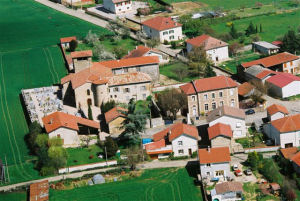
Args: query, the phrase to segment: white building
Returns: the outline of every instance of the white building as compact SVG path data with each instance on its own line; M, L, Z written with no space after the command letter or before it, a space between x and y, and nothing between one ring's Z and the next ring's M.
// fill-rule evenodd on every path
M160 42L169 41L167 42L180 40L183 38L182 33L182 24L172 20L171 17L164 17L158 16L156 17L142 22L143 27L143 31L146 33L147 37L160 40Z
M223 179L225 180L227 176L231 176L230 171L230 160L231 162L230 152L228 147L218 147L216 148L207 148L199 149L198 152L198 157L200 165L200 172L202 179L207 179L209 180L213 178L218 178Z
M242 200L243 186L240 182L233 181L231 182L224 182L216 184L215 188L212 190L211 191L211 200L214 201L235 201Z
M258 42L253 42L252 44L252 48L254 52L257 51L265 55L269 55L274 54L278 52L279 52L280 47L277 46L265 41L256 41Z
M162 158L169 155L171 153L173 153L175 157L182 156L190 156L197 151L198 147L198 129L194 126L181 123L177 123L168 128L153 135L153 142L145 145L146 150L148 155L152 158Z
M70 46L69 45L72 40L76 41L76 39L77 41L76 36L71 36L73 37L69 37L61 38L60 40L61 46L64 48L69 48Z
M124 14L124 13L132 11L132 1L130 0L103 0L103 7L107 10L118 15L119 14Z
M228 44L222 41L212 37L208 35L203 34L203 35L190 39L189 39L186 41L187 47L186 47L188 52L192 51L193 48L202 46L206 52L207 57L211 59L214 62L220 62L228 59L229 57L228 48Z
M243 110L238 108L226 106L225 105L223 106L218 108L210 112L207 117L207 123L208 121L210 127L218 123L226 124L230 125L231 129L233 133L233 138L239 138L246 137L247 131L245 121L245 114Z
M267 116L270 121L273 121L284 117L288 115L289 114L288 110L284 106L276 104L274 104L270 106L267 109Z

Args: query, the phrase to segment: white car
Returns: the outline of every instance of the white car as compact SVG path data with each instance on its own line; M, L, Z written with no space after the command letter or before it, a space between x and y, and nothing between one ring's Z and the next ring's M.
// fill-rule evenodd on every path
M232 169L233 167L233 171L238 170L238 165L237 164L233 164Z

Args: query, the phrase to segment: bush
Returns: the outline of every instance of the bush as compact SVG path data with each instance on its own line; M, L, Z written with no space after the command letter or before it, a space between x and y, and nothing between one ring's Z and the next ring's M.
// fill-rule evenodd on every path
M197 151L196 151L192 153L191 158L196 158L197 156Z
M70 52L74 52L78 45L78 42L76 40L72 40L69 44L69 50Z
M176 48L176 42L175 41L171 41L171 48L174 49Z
M110 137L107 137L104 145L106 148L107 157L109 158L115 156L118 149L118 146L116 142L109 136Z
M261 174L269 181L271 182L275 182L281 185L283 185L284 178L283 177L280 173L280 171L278 167L272 159L264 159L262 164L258 169Z
M44 168L43 166L40 172L41 176L48 176L53 175L57 172L56 171L54 167L49 167L45 166Z
M61 147L63 144L63 142L61 138L55 137L50 139L49 139L48 143L49 147L54 146L56 146Z
M93 159L94 157L94 155L90 155L89 158L89 159Z
M171 160L182 160L190 158L187 156L182 156L176 157L169 155L171 156L170 159Z
M163 44L166 45L168 45L170 43L166 40L164 40Z

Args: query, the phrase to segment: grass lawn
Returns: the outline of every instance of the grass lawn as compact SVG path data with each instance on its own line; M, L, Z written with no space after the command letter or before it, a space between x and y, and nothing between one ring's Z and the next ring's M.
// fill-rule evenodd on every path
M244 183L243 187L244 191L243 195L244 195L245 200L250 201L266 201L270 200L274 201L278 201L280 200L279 198L272 195L263 196L260 198L256 197L258 196L259 189L260 191L258 184L254 183Z
M172 69L176 68L178 66L184 66L187 70L188 66L187 65L181 62L177 62L169 64L161 66L160 67L160 74L164 75L171 79L178 81L183 82L188 82L192 80L198 79L200 77L186 77L181 81L179 80L178 76L174 73Z
M27 193L25 192L16 192L14 193L0 193L0 200L3 201L27 201Z
M52 201L73 201L77 200L92 201L96 200L107 201L117 200L120 201L138 201L142 200L163 201L177 200L186 201L197 201L202 200L201 192L199 187L194 186L193 180L194 178L190 177L186 169L172 168L166 169L159 169L147 170L139 177L123 181L104 184L84 187L64 191L50 190L50 196Z
M254 135L254 139L253 137L249 137L241 138L235 140L236 142L241 144L243 147L244 148L249 148L257 146L265 146L262 141L263 141L263 134L261 133L257 133ZM250 134L253 134L254 132L251 127L248 130ZM255 146L253 146L253 139L254 141Z
M67 166L81 165L84 164L100 162L105 161L105 159L102 159L98 158L99 153L100 154L103 154L103 150L98 146L96 145L92 145L88 148L67 148L68 158L67 162ZM93 158L88 158L91 156L93 156Z

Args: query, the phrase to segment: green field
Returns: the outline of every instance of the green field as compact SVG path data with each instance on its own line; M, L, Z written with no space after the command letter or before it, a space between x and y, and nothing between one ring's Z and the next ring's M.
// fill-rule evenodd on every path
M176 68L178 66L184 66L188 71L188 66L185 64L181 62L174 62L176 63L171 63L166 65L160 66L160 74L164 75L171 79L178 81L179 81L178 76L174 73L172 69ZM188 82L192 80L198 79L200 77L189 77L188 75L181 81L184 82Z
M160 169L146 170L141 177L131 179L120 182L109 183L105 184L83 187L70 190L61 191L55 190L50 190L50 198L54 201L73 201L77 200L92 201L96 200L107 201L153 201L197 201L202 200L201 192L199 187L194 186L193 177L190 177L186 169L177 169L174 168L170 169Z
M0 150L0 157L2 160L6 156L9 166L10 179L12 183L39 178L38 172L34 170L32 162L33 157L28 154L28 150L24 141L24 136L28 132L28 128L21 103L20 96L21 89L37 87L48 86L54 83L59 83L60 78L66 75L67 73L62 55L58 46L59 38L74 35L81 37L85 36L89 29L97 33L110 33L104 29L85 22L76 18L66 15L39 4L32 0L17 0L13 1L9 0L1 0L0 13L0 115L0 139L1 143Z

